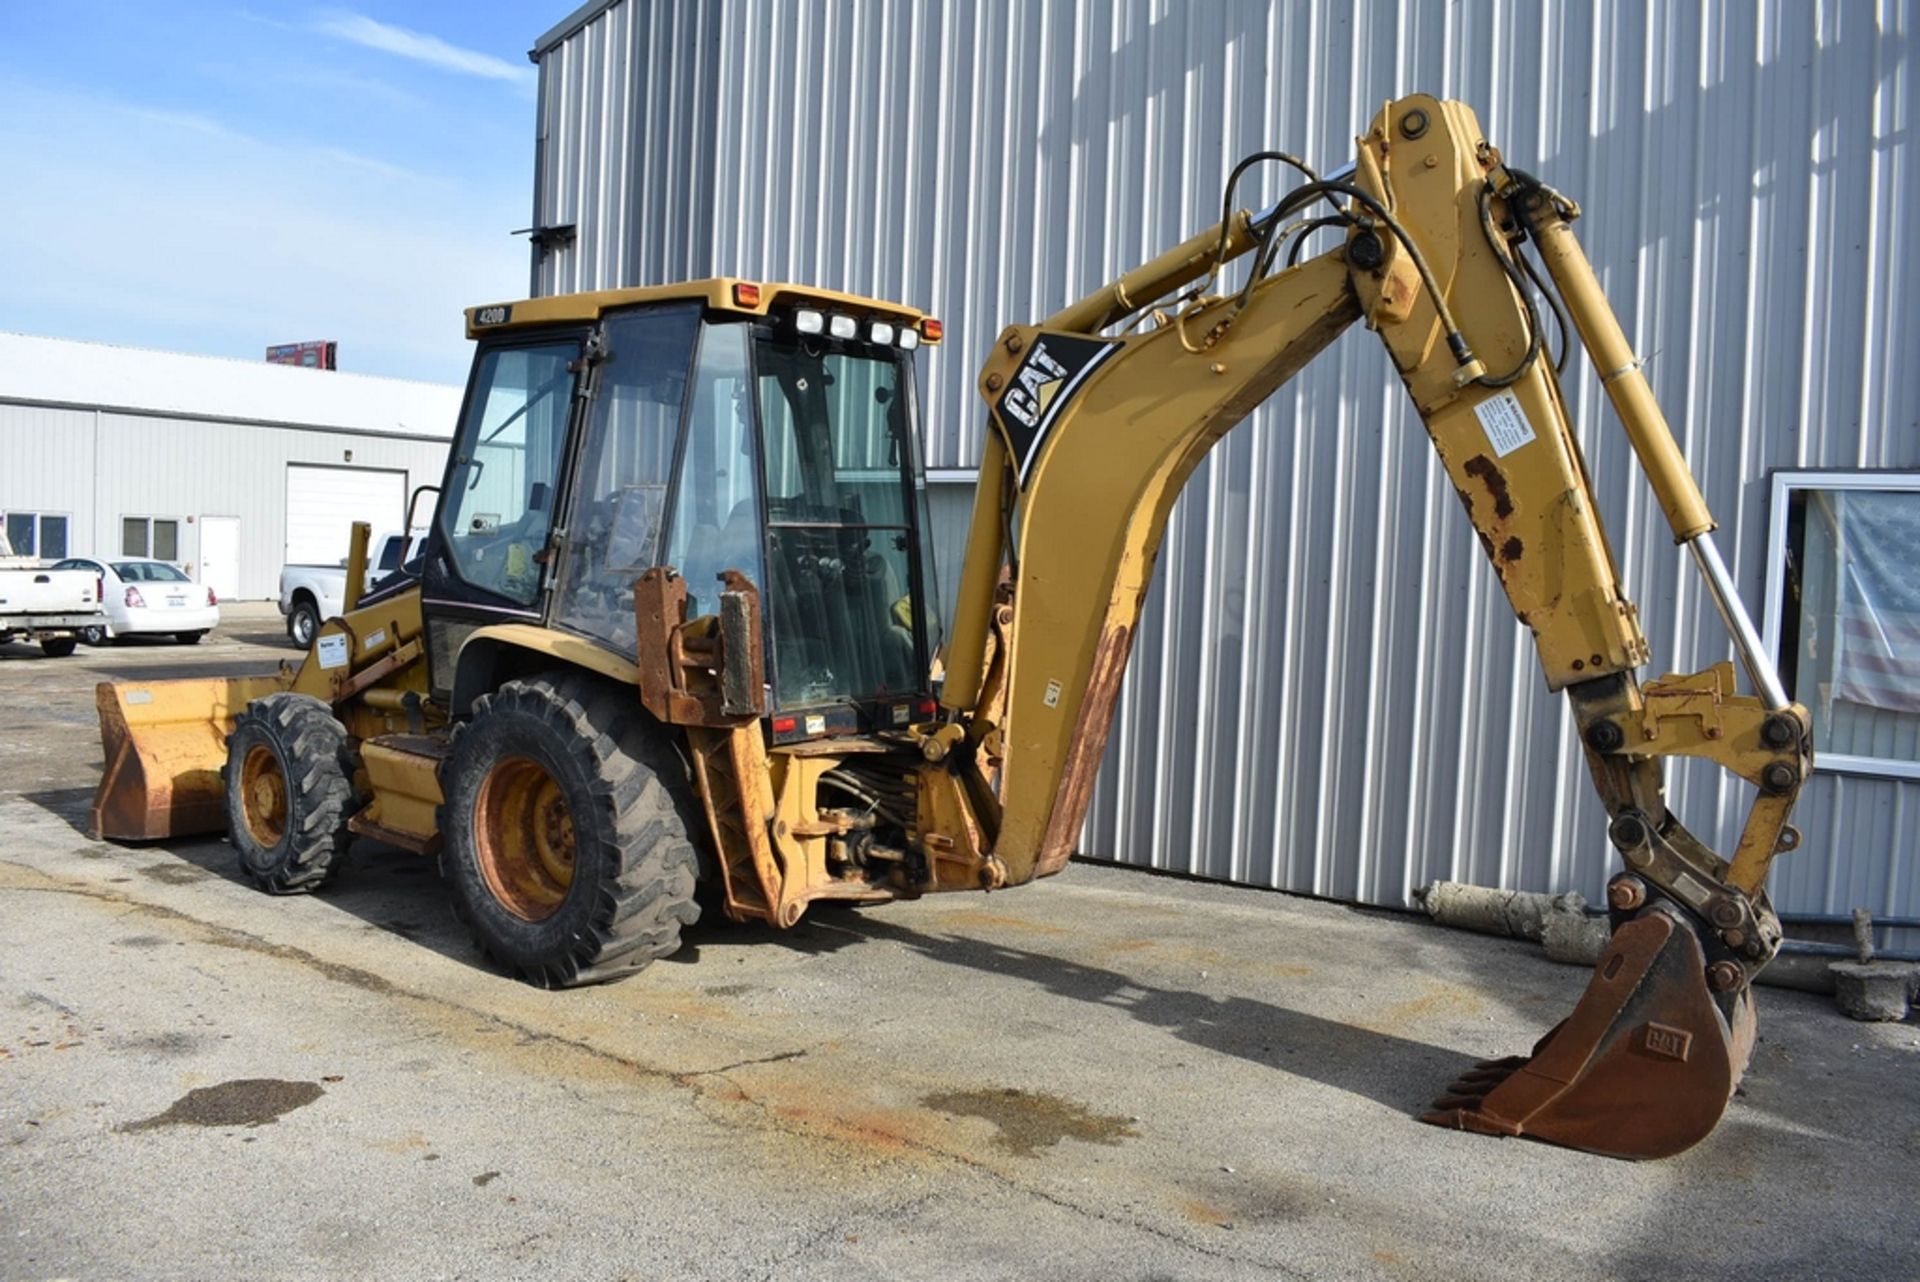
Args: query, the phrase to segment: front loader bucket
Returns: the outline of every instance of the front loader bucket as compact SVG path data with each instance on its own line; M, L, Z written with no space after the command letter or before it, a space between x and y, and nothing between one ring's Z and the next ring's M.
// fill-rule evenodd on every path
M1656 909L1617 928L1585 994L1570 1016L1537 1044L1531 1057L1485 1062L1466 1074L1421 1120L1493 1135L1523 1135L1620 1159L1653 1159L1678 1153L1704 1138L1719 1121L1751 1053L1755 1026L1750 992L1743 987L1732 999L1726 1016L1708 988L1703 950L1692 928Z
M225 831L226 826L221 771L227 759L226 738L233 731L235 715L251 700L287 688L287 681L279 676L174 680L148 683L100 683L95 692L106 766L91 811L90 831L97 839L148 840Z

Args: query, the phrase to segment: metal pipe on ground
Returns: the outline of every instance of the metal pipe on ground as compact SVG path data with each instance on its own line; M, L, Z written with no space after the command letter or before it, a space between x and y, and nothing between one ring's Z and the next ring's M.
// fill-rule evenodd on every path
M1414 892L1413 899L1439 924L1486 934L1538 941L1553 961L1590 967L1598 962L1610 935L1606 915L1589 911L1585 898L1577 893L1553 894L1501 890L1438 880ZM1832 964L1857 961L1857 948L1789 939L1755 982L1765 985L1827 995L1836 993ZM1920 955L1877 951L1873 955L1884 962L1920 962Z

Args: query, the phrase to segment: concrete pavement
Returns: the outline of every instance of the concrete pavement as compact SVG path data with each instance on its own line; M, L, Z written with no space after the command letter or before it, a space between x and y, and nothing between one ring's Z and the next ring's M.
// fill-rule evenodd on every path
M199 648L136 644L46 661L31 647L0 647L0 1277L717 1278L1888 1278L1920 1276L1920 1025L1853 1025L1816 997L1764 990L1755 1063L1720 1130L1679 1159L1638 1165L1426 1128L1410 1115L1471 1059L1521 1050L1574 1003L1586 979L1524 945L1450 933L1416 919L1079 863L1040 887L816 915L788 934L702 922L682 954L620 984L559 994L535 991L487 970L456 924L429 863L363 843L338 881L317 896L272 900L241 884L221 840L124 848L87 839L83 816L100 768L90 684L105 677L262 670L290 655L270 607L241 607Z

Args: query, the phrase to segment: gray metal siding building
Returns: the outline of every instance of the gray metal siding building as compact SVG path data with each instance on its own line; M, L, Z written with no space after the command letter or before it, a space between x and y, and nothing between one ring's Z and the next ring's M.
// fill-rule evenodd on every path
M1005 323L1037 319L1218 219L1224 174L1245 153L1278 146L1333 168L1386 99L1418 89L1468 101L1505 154L1584 204L1579 232L1722 523L1721 543L1751 609L1779 630L1764 588L1783 544L1769 478L1796 468L1920 470L1920 255L1903 232L1919 208L1912 3L1643 4L1468 0L1456 3L889 3L884 0L615 0L587 5L541 39L535 225L575 229L533 253L535 294L716 274L814 282L909 301L944 319L949 341L922 365L929 462L960 470L976 463L984 417L970 387L982 354ZM1172 519L1083 844L1090 855L1171 870L1397 907L1433 877L1598 895L1615 862L1562 699L1549 693L1378 342L1356 329L1223 443L1192 480ZM1920 917L1920 764L1902 776L1898 748L1888 772L1821 771L1802 796L1803 847L1776 865L1773 892L1782 911ZM1640 604L1658 672L1694 671L1731 654L1713 609L1663 524L1591 369L1576 354L1566 388L1628 589ZM1669 792L1694 830L1730 850L1750 794L1712 770L1676 766ZM950 486L940 520L950 530L965 493ZM1252 185L1238 203L1255 208L1278 191Z
M39 538L19 550L47 557L153 555L215 585L224 599L272 599L286 560L332 563L345 555L350 522L365 518L380 532L400 528L410 487L440 482L463 391L460 387L0 333L0 508L11 529L31 529ZM210 523L218 526L236 555L219 579L202 575ZM129 546L129 526L145 522L146 547Z

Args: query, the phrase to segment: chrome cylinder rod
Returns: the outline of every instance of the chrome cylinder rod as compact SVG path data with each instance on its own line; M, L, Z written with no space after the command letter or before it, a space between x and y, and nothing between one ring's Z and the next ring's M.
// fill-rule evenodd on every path
M1702 533L1686 541L1701 572L1751 683L1765 706L1771 711L1779 711L1790 705L1773 663L1765 651L1762 641L1749 616L1710 533Z

